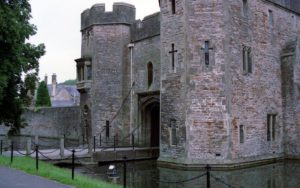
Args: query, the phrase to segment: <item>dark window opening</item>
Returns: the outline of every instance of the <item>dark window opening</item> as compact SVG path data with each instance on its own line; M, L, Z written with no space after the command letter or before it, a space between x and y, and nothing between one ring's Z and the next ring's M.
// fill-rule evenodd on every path
M87 80L91 80L92 78L92 70L91 65L87 65L89 66L86 66L87 72Z
M252 73L252 63L251 52L251 48L248 48L247 53L247 57L248 69L248 73Z
M247 72L247 63L246 58L247 56L246 51L246 47L244 47L243 50L243 72Z
M267 118L267 141L270 141L271 139L271 123L270 125L271 119L271 115L268 115Z
M242 59L243 63L243 72L246 73L252 73L252 59L251 48L249 47L245 47L244 45L242 54L243 56L243 61Z
M276 115L274 114L268 114L267 117L267 141L274 141L276 138Z
M295 16L293 14L291 18L292 29L294 32L297 28L297 21Z
M176 14L176 0L171 0L171 4L172 14Z
M271 10L268 11L269 15L269 27L272 28L273 28L274 24L274 22L273 11Z
M208 65L209 65L209 49L210 51L209 45L209 41L205 41L204 51L205 53L205 64Z
M240 143L244 143L244 125L240 125L240 131L239 129L240 136L239 134L240 138Z
M153 81L153 65L150 61L147 66L148 72L148 87L150 87L152 85Z
M105 125L106 133L106 138L109 138L110 136L110 131L109 127L110 129L109 121L106 121L106 127Z
M243 16L246 17L248 16L248 4L247 0L243 0Z
M88 60L82 61L84 59L81 59L77 61L77 71L76 69L77 75L77 81L81 81L90 80L92 79L92 65L91 61Z
M276 115L271 116L273 117L272 120L272 140L275 140L275 136L276 130L275 129L276 125L275 127L276 123Z
M175 54L177 51L176 49L175 51L175 46L173 42L171 46L171 51L169 52L171 55L172 69L174 72L175 68Z
M84 71L84 67L82 66L77 66L77 80L79 81L83 81L85 76Z
M81 76L80 67L77 67L77 81L81 81Z

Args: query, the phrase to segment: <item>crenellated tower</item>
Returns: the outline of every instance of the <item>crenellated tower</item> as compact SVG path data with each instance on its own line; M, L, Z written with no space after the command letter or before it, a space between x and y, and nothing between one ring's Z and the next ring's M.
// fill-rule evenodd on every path
M161 89L160 87L161 94L161 139L160 160L165 161L174 160L177 162L184 162L187 155L186 145L188 144L187 137L187 131L186 122L187 116L185 112L186 110L186 99L187 89L186 76L187 72L186 65L186 27L185 18L186 14L185 9L185 0L181 1L175 1L164 0L160 1L161 15Z
M299 3L295 0L288 1L266 0L160 0L160 12L146 17L142 20L135 20L135 6L123 3L114 3L112 12L106 12L104 4L97 4L82 13L82 56L77 61L78 89L81 93L82 118L84 131L89 138L102 132L102 136L108 135L104 132L107 120L110 124L111 134L119 133L123 136L128 135L128 143L132 143L129 133L133 133L139 146L150 147L159 150L159 161L163 164L188 167L198 167L208 164L217 167L232 167L272 161L288 156L298 157L300 149L297 140L300 134L298 123L299 106L297 101L299 93L297 89L299 85L297 76L298 69L297 60L299 56Z
M120 108L125 94L128 90L127 86L122 83L129 82L128 77L128 58L129 50L126 45L130 42L130 26L135 20L135 7L129 4L123 3L114 3L112 12L105 12L105 4L97 4L84 11L81 16L81 27L82 37L81 58L76 60L77 64L77 75L78 80L77 87L81 94L82 119L84 120L86 137L90 137L94 135L98 135L103 129L107 121L111 121ZM128 121L121 121L119 115L114 121L119 127L128 125Z

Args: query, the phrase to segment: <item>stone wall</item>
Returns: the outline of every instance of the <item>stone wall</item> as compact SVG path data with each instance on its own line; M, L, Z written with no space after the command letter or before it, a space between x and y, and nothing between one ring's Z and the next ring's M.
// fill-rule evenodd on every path
M84 99L81 103L81 107L87 105L91 111L91 135L106 134L103 131L107 121L109 121L111 125L111 137L117 134L126 134L123 130L129 131L129 119L127 118L122 119L129 116L129 104L128 100L125 100L131 87L130 84L130 72L129 49L127 46L130 42L130 26L135 20L135 7L125 3L114 3L112 12L105 12L105 4L97 4L82 13L81 21L82 35L82 48L81 57L90 57L92 62L92 86L90 90L86 91Z
M131 27L131 41L134 42L156 36L160 34L160 13L156 13L146 17L142 20L143 21L139 20L133 23Z
M91 89L81 94L82 98L81 107L85 105L89 106L91 110L92 135L98 135L101 133L104 138L106 121L110 121L110 137L117 134L121 137L125 136L134 128L140 125L138 106L138 99L139 93L157 91L160 89L160 40L159 35L160 29L160 14L155 14L148 16L142 21L137 21L133 22L132 18L135 17L135 10L133 6L121 3L114 4L113 12L105 12L105 8L102 4L96 5L82 13L82 57L90 57L92 60L92 85ZM135 84L132 88L132 102L135 106L132 112L133 122L130 126L130 104L131 96L130 92L131 86L131 58L133 65L133 80ZM148 79L147 65L150 61L153 65L154 69L154 79L152 85L148 86ZM131 43L134 45L132 49L132 58L131 55L131 49L128 45ZM129 14L123 18L122 14ZM120 19L124 19L127 21L120 21Z
M82 129L80 125L80 107L63 107L61 108L42 108L35 111L30 110L25 112L24 116L29 126L21 130L21 135L32 135L47 136L60 137L64 135L69 138L78 138L82 136Z
M157 98L160 93L160 156L159 160L184 164L229 164L284 157L286 153L298 155L299 148L297 143L300 133L297 122L299 117L298 93L299 77L294 77L291 82L287 79L293 88L292 95L284 108L283 81L286 77L282 73L282 64L286 61L300 67L297 63L299 51L297 46L288 59L282 59L282 51L290 41L295 41L300 30L299 15L296 11L299 4L295 1L250 0L243 8L243 1L229 0L202 1L188 0L176 1L176 12L172 13L171 1L161 0L161 14L150 15L142 21L136 21L132 18L134 7L116 4L120 9L114 9L112 13L104 12L104 5L97 5L82 14L82 57L90 57L92 61L92 87L82 101L81 106L87 104L91 110L92 135L102 133L106 120L111 122L111 136L118 133L124 136L141 124L140 96ZM275 137L272 141L267 141L267 114L276 114ZM251 49L252 72L243 71L243 47ZM154 66L154 82L149 87L147 65L150 61ZM171 144L171 120L176 127L176 143ZM131 82L131 58L133 65L133 92L130 96ZM140 130L139 139L148 139L150 135L143 135ZM121 20L122 10L130 15ZM208 41L208 52L205 58L205 45ZM293 67L296 76L300 69ZM131 102L134 107L130 115ZM204 62L207 56L210 62ZM171 64L174 55L174 66ZM241 141L241 133L245 138ZM131 117L133 124L129 124Z
M23 115L28 125L24 128L21 129L21 135L35 136L48 137L61 137L65 135L69 138L81 138L82 134L82 129L80 125L80 107L62 107L60 108L42 108L35 110L27 110ZM0 127L0 134L5 135L7 134L8 129L2 125Z
M161 1L161 42L162 46L161 51L162 73L161 100L161 115L162 137L161 160L183 163L194 163L209 162L214 163L224 161L228 154L228 126L226 123L227 113L226 115L225 78L224 80L226 59L223 49L223 41L225 34L223 30L224 26L224 1L187 1L176 2L176 14L171 14L171 4L167 1ZM176 120L177 131L177 145L173 147L170 143L170 119ZM170 52L172 43L174 43L177 51L176 55L175 70L171 69L171 56ZM204 48L205 41L209 41L209 64L205 65Z
M229 126L227 121L228 117L226 105L226 87L225 69L227 62L224 43L225 35L224 26L225 28L224 19L226 13L224 9L226 2L221 0L215 1L196 1L186 0L186 21L188 26L187 33L187 75L188 91L186 103L187 103L187 118L186 125L188 128L188 163L217 163L224 162L228 157L228 135ZM205 41L209 41L209 64L205 63L205 54L204 49Z
M185 161L187 157L186 148L188 145L187 141L186 124L186 97L187 93L186 84L187 83L186 76L187 72L186 67L187 63L186 50L187 45L186 40L186 32L187 24L185 21L185 0L181 1L176 1L176 14L172 14L170 1L164 0L166 1L161 1L161 77L161 118L160 123L161 129L160 160L169 160L179 162ZM171 139L171 120L177 128L177 141L171 145L170 141ZM172 67L172 54L168 52L172 51L172 44L174 44L174 50L177 50L174 55L175 62L174 63L174 70Z
M300 98L299 92L300 84L299 73L300 69L299 62L299 50L300 44L299 40L295 40L297 41L292 41L288 43L282 51L281 55L282 83L283 108L283 114L284 134L285 136L284 141L285 157L290 158L300 158L300 143L298 142L300 134L300 129L299 125L300 117L299 113L300 111Z
M281 7L288 9L295 12L299 14L300 12L300 2L297 0L264 0L262 1L273 3L278 6Z
M230 66L227 74L230 79L229 98L230 103L229 110L231 117L231 143L230 147L232 159L243 159L247 160L258 159L263 159L275 157L282 157L284 153L283 140L289 137L284 131L283 118L282 95L282 87L281 52L287 43L296 39L299 29L293 29L292 16L297 17L297 24L299 27L299 17L291 12L285 10L271 4L260 1L248 1L248 16L243 16L242 3L232 0L228 6L229 15L227 21L227 36L226 47L229 58ZM243 56L242 54L243 46L251 47L252 63L252 73L243 72ZM267 140L267 114L276 114L276 120L275 139L271 141ZM240 143L239 126L244 124L244 134L245 139L244 143ZM272 11L274 24L271 26L269 19L269 10Z
M286 126L290 127L288 132L284 129L283 122L281 63L281 51L289 41L295 41L299 32L299 16L293 12L265 1L248 1L246 11L243 7L243 1L198 1L186 0L184 1L176 1L176 14L171 14L171 3L167 1L161 1L161 86L161 142L161 153L160 160L165 161L190 164L209 163L213 164L228 163L240 163L249 161L283 157L285 139L295 144L298 137L297 123L292 120L292 124ZM251 47L252 67L252 73L243 72L243 46ZM275 139L271 141L267 140L267 114L276 114ZM173 117L178 124L178 142L176 147L170 145L170 133L169 122ZM176 57L175 70L170 69L171 62L170 47L173 42L177 50ZM209 41L209 65L205 65L204 46L205 41ZM243 125L244 141L240 141L240 125ZM295 108L292 104L291 113L295 113ZM288 103L296 103L294 99ZM273 13L273 19L268 15Z
M160 66L161 68L160 59L160 39L159 35L154 37L150 38L134 43L133 56L133 65L134 79L135 85L134 89L135 93L145 92L150 91L155 91L160 90ZM149 88L148 83L148 77L147 66L150 61L153 65L153 82L151 86Z
M118 112L121 106L124 96L128 93L129 73L130 68L128 59L129 49L126 47L130 40L129 37L130 27L123 25L106 25L104 26L97 26L93 27L93 45L92 49L94 53L92 57L93 77L93 82L91 91L92 117L93 130L94 134L99 134L106 121L112 121L114 127L124 127L128 126L128 122L120 120L122 116L117 116L117 118L113 120L113 118ZM127 87L123 83L127 83Z
M160 59L160 36L156 36L144 39L134 43L133 54L133 74L135 85L133 88L133 100L132 98L133 106L133 122L132 129L139 129L135 131L136 135L136 143L150 143L148 137L150 137L149 131L150 127L143 127L142 123L140 98L141 94L149 93L160 90L160 66L161 68ZM148 71L147 65L151 62L153 66L153 82L149 87L148 82Z

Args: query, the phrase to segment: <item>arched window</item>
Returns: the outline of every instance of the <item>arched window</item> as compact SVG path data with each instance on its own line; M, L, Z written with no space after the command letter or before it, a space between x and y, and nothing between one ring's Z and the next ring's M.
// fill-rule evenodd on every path
M152 85L153 81L153 65L150 61L147 66L148 74L148 87L150 87Z

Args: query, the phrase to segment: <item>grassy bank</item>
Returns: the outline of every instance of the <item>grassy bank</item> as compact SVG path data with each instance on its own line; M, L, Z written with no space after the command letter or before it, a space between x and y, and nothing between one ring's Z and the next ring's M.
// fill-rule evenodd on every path
M10 164L10 158L8 157L0 156L0 166L6 166L20 170L25 172L31 174L47 178L48 179L53 180L69 185L74 186L77 188L120 188L121 186L109 184L107 183L98 181L85 176L79 174L75 174L75 178L73 181L71 178L71 171L69 170L59 168L51 164L45 162L39 161L39 169L37 172L34 159L27 157L15 157L13 163L14 164Z

